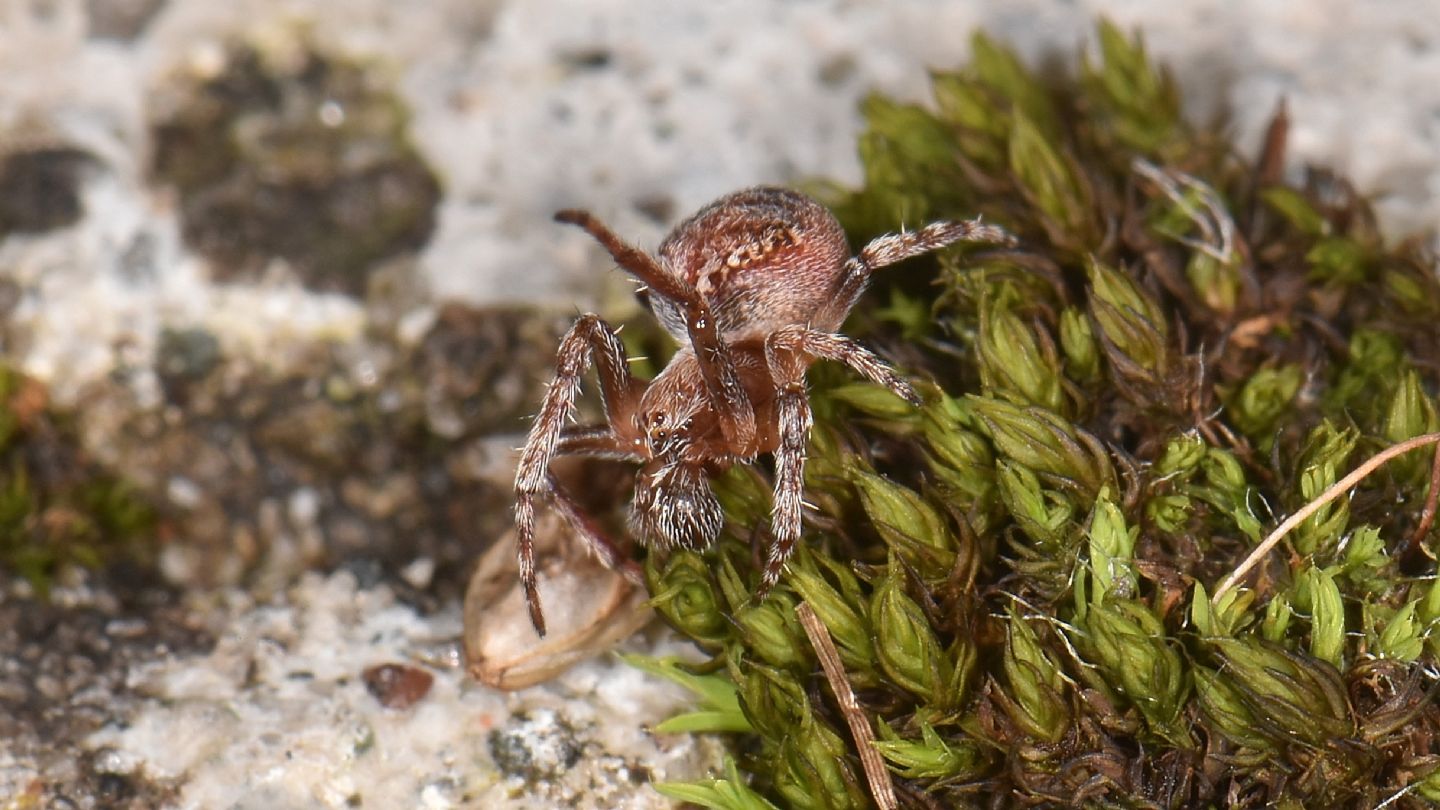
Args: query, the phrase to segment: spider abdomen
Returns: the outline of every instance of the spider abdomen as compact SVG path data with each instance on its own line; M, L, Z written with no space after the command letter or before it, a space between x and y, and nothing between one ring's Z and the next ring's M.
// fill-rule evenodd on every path
M798 192L776 187L754 187L722 197L676 227L658 247L661 267L693 286L712 310L720 334L729 341L764 334L785 325L809 325L834 330L839 324L813 324L814 317L835 294L849 251L844 231L828 209ZM684 313L674 302L657 298L651 302L657 316L668 331L682 342L688 339Z

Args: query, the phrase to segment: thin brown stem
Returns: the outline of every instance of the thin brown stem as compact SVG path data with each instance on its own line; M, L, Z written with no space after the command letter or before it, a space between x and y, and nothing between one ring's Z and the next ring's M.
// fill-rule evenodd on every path
M1385 463L1407 452L1424 446L1440 444L1440 433L1431 433L1413 438L1387 448L1373 456L1283 522L1265 538L1217 588L1211 602L1217 605L1221 598L1231 589L1291 531L1321 508L1345 493Z
M899 806L891 775L874 743L875 739L868 720L858 704L853 690L845 674L839 654L827 629L808 603L802 602L795 609L805 631L816 652L827 680L836 698L857 747L860 760L876 804L881 810L894 810Z
M1424 544L1424 539L1434 523L1437 509L1437 502L1440 502L1440 443L1437 443L1432 459L1429 482L1425 501L1420 520L1410 539L1407 553L1419 551L1433 557Z

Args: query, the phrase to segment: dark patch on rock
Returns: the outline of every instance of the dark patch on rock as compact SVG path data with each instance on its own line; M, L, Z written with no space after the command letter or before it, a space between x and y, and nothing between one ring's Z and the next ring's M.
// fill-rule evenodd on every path
M166 5L165 0L87 0L86 6L89 19L88 35L93 39L104 39L126 41L134 40L142 34L151 21Z
M23 291L20 285L12 278L0 278L0 324L5 324L22 299Z
M83 150L61 146L20 151L0 157L0 238L13 233L40 233L69 226L78 221L83 212L80 190L85 168L96 165L94 157Z
M510 525L512 501L508 452L541 394L545 374L534 371L550 364L562 320L537 319L521 310L477 310L456 305L441 309L428 333L410 346L379 326L356 343L295 345L287 355L258 362L239 357L215 357L205 335L176 332L162 341L160 377L167 401L160 409L143 406L129 387L109 379L86 391L88 446L158 506L163 536L185 545L169 558L168 573L194 585L252 582L281 587L302 570L348 567L357 559L373 570L366 578L391 584L401 600L425 612L447 595L459 598L472 558ZM422 591L405 583L398 573L421 555L435 562L435 577Z
M643 196L634 202L635 209L656 225L666 225L672 222L675 216L676 202L672 196L665 194Z
M439 180L409 141L407 110L376 67L302 44L297 53L270 55L244 45L231 46L223 72L200 80L179 79L173 102L153 123L155 178L178 188L185 242L212 261L217 278L226 281L256 281L279 258L311 289L363 295L368 274L381 262L416 251L432 234L441 190Z
M574 730L564 718L549 709L514 715L509 725L491 730L488 740L491 754L500 770L508 776L520 778L530 783L553 779L563 774L575 765L583 755L583 747Z
M457 436L478 426L494 432L524 431L529 428L528 418L537 405L544 370L553 366L557 341L557 325L516 310L480 309L458 304L448 304L441 307L435 324L425 337L416 354L416 377L425 387L424 398L428 423L440 434Z
M579 48L564 52L559 55L559 60L563 66L574 72L592 72L604 70L614 62L614 54L610 49L598 46Z
M84 587L67 589L64 600L26 596L13 579L0 582L0 739L11 762L42 774L35 806L142 808L163 806L174 798L174 787L134 773L117 772L103 751L83 753L86 739L106 725L126 725L142 700L130 687L129 676L138 665L161 658L206 650L213 646L213 637L181 604L176 593L157 584L153 578L132 570L99 577Z
M192 384L205 378L222 360L221 350L218 339L209 331L200 328L166 329L162 331L156 352L155 367L168 400L183 401L186 390Z

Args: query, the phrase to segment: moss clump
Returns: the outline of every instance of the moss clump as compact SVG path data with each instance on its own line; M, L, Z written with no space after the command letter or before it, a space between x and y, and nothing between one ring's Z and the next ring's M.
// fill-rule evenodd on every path
M740 775L693 787L717 806L853 807L871 802L858 755L794 610L805 600L826 624L906 805L1337 806L1409 806L1440 797L1440 712L1429 698L1440 641L1440 588L1434 577L1435 532L1422 522L1431 464L1423 450L1382 468L1300 524L1241 588L1210 597L1268 530L1384 447L1440 428L1434 396L1440 359L1440 293L1433 261L1412 242L1385 246L1367 206L1341 179L1312 170L1298 186L1282 181L1285 120L1279 115L1257 162L1183 120L1172 80L1148 62L1139 43L1102 24L1098 55L1072 76L1039 78L1001 46L977 36L969 68L936 76L933 110L871 98L861 145L867 185L836 204L855 241L934 218L982 215L1022 236L1020 250L943 256L928 288L913 268L883 277L847 327L906 363L927 392L921 410L820 368L812 373L817 415L807 474L807 499L817 507L806 543L778 591L756 606L749 536L768 519L768 484L755 469L735 469L721 484L730 534L712 555L677 554L649 562L657 608L676 627L713 652L753 731L738 740Z
M173 184L180 193L184 237L191 246L211 260L221 280L259 278L273 259L283 259L310 289L364 294L370 269L380 262L418 249L433 231L440 192L439 181L408 139L409 113L376 67L328 53L302 38L263 49L243 44L231 47L219 72L199 78L178 78L154 125L154 173L161 182Z
M42 592L47 591L58 570L70 565L95 567L127 557L139 561L151 556L145 541L154 524L154 510L125 483L84 456L69 417L50 408L44 386L0 363L0 569L21 575Z

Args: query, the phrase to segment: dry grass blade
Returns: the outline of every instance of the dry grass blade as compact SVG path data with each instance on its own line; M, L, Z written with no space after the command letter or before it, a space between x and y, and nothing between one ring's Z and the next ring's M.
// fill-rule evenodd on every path
M899 806L891 776L874 744L874 736L868 720L859 706L854 693L845 675L839 654L826 627L808 604L801 602L797 607L797 614L809 640L816 652L827 680L837 700L853 738L876 805L883 810L893 810Z
M1266 537L1217 588L1212 599L1212 604L1218 604L1224 595L1231 589L1291 531L1325 505L1345 493L1385 463L1407 452L1424 446L1440 444L1440 433L1431 433L1416 437L1392 446L1376 454L1292 515Z

